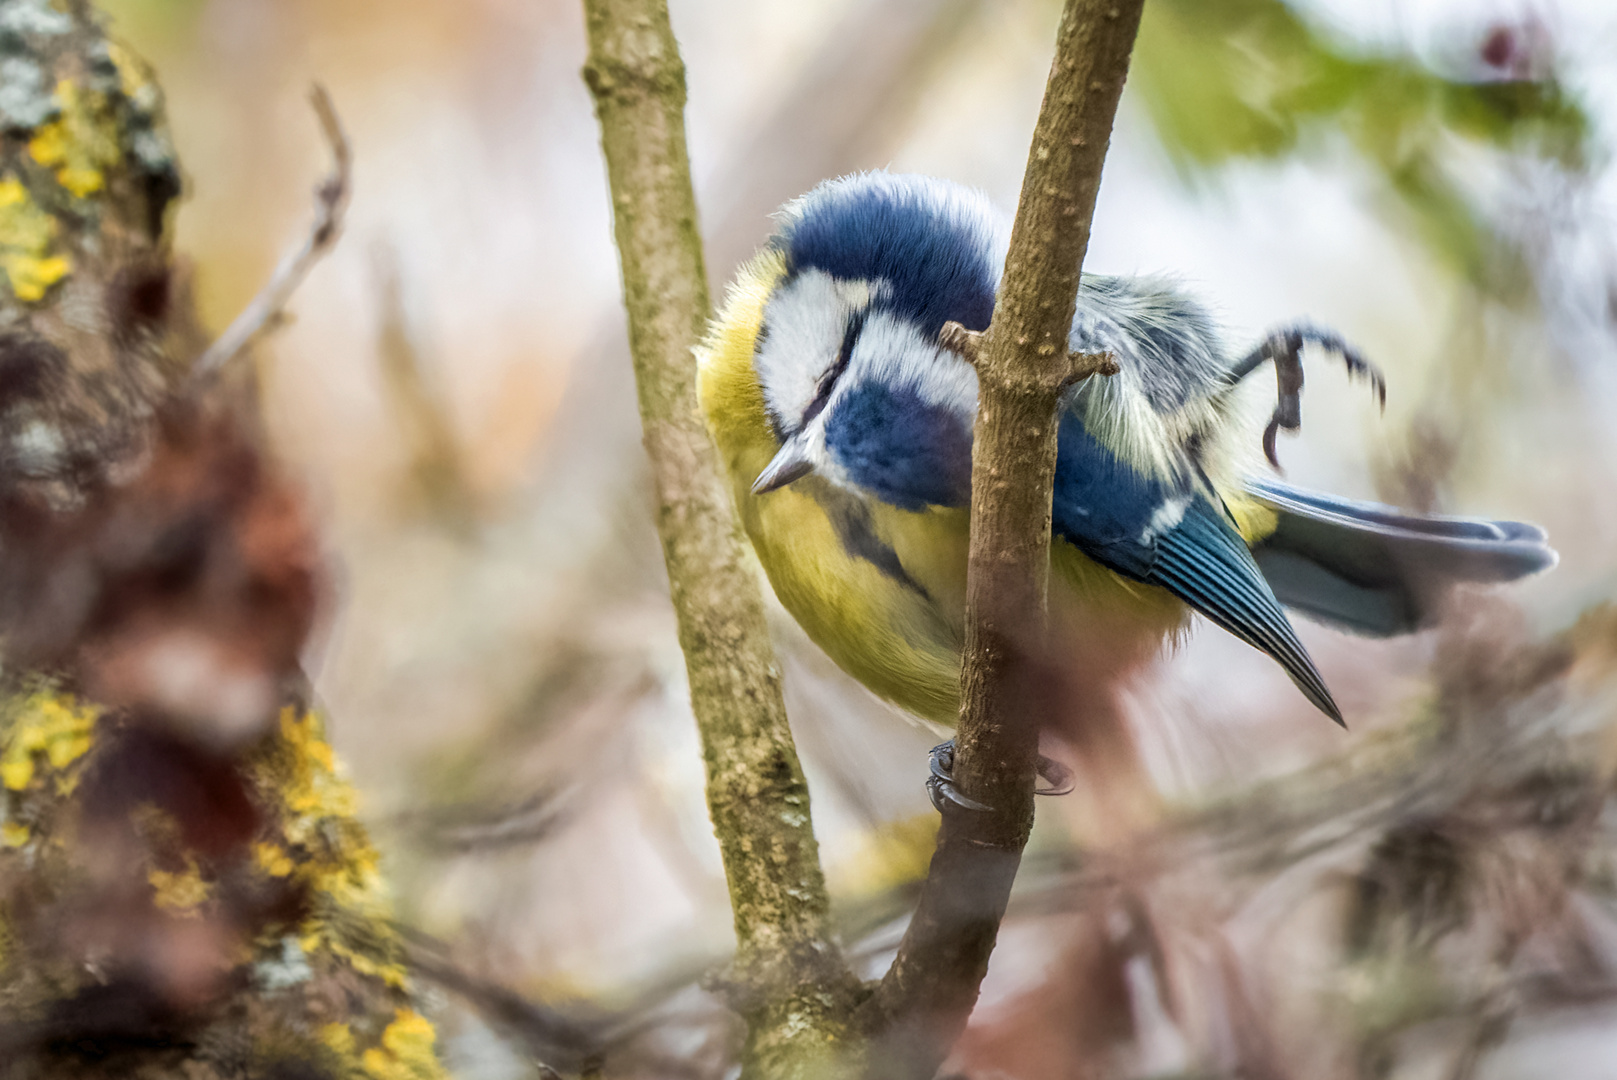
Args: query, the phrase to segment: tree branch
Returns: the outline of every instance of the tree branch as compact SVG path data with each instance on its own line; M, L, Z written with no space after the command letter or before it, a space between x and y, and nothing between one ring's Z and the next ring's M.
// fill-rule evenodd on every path
M594 96L610 183L644 437L657 495L657 518L707 770L707 797L728 880L738 945L735 971L725 985L749 1029L743 1076L827 1076L860 988L830 939L829 903L810 819L808 792L788 726L757 580L743 568L741 537L717 457L698 408L693 350L710 312L683 128L684 71L663 0L584 0L590 51L583 75Z
M861 1027L876 1036L869 1076L929 1078L947 1055L975 1003L1033 819L1033 795L1038 748L1037 675L1042 665L1058 399L1070 382L1107 368L1107 357L1070 356L1067 345L1102 167L1141 12L1142 0L1066 0L1046 93L1033 139L1004 276L986 341L973 342L980 389L973 452L972 512L965 651L955 777L964 794L995 809L989 812L948 811L915 916L877 993L861 1011Z
M351 191L352 156L351 147L327 90L317 83L310 89L310 99L334 159L331 171L315 190L316 217L303 241L283 256L266 285L192 366L192 377L198 380L222 369L258 336L274 327L283 319L286 305L311 269L336 245Z

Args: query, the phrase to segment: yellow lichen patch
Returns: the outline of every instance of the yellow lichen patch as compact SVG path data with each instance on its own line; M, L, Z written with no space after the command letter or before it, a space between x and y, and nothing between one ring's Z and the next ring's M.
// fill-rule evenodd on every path
M288 839L295 843L304 843L319 830L324 819L352 817L357 809L356 793L343 776L330 745L325 741L317 718L312 714L299 715L290 706L281 712L280 733L291 754L291 772L278 787L289 815L285 825Z
M300 940L299 944L308 952L317 952L323 950L340 959L359 974L377 979L392 989L406 989L407 977L402 964L392 960L377 960L366 949L352 947L341 935L330 933L330 923L308 936Z
M439 1062L434 1049L436 1034L432 1024L419 1014L409 1009L400 1009L382 1035L381 1046L366 1050L362 1057L365 1074L375 1080L438 1080L448 1075Z
M391 927L393 908L379 868L379 856L356 817L357 797L323 734L318 716L286 708L280 717L279 738L257 768L259 786L280 806L276 817L281 842L261 842L255 849L255 864L269 876L286 877L306 886L314 902L312 913L298 931L301 948L311 955L323 952L336 957L355 971L401 989L406 983L400 948Z
M27 844L32 835L27 825L9 821L0 826L0 845L9 848L19 848Z
M254 845L253 852L255 864L271 877L288 877L295 868L295 864L283 848L275 844L262 842Z
M30 154L36 162L53 170L58 182L75 196L84 198L101 190L105 183L105 172L121 160L116 128L103 95L92 91L83 91L71 81L63 80L57 84L56 97L61 107L59 117L39 127L29 144Z
M0 762L0 781L8 790L21 791L27 787L33 776L33 764L30 757L23 757L19 759Z
M110 40L107 43L107 53L119 76L119 87L124 96L135 101L141 93L153 84L152 73L144 62L118 43Z
M15 178L0 179L0 268L4 269L16 298L27 303L41 300L49 288L68 274L71 265L65 257L49 254L58 230L58 222L35 203L24 186Z
M194 858L188 858L186 867L183 871L171 872L155 869L148 872L148 880L154 890L154 903L158 908L181 913L195 913L197 908L206 901L211 891L211 886L202 876L199 866Z
M90 749L92 732L100 713L95 707L77 702L72 696L49 691L39 691L25 697L12 714L0 753L0 780L6 788L15 791L24 790L33 781L38 756L42 755L51 768L61 773ZM71 778L60 778L59 788L64 794L72 789Z
M40 258L0 250L0 267L4 268L17 298L24 302L32 303L42 299L49 288L66 276L70 268L70 262L63 256Z
M319 1033L320 1040L325 1046L344 1059L352 1058L356 1049L356 1040L349 1025L342 1023L332 1023L324 1026Z

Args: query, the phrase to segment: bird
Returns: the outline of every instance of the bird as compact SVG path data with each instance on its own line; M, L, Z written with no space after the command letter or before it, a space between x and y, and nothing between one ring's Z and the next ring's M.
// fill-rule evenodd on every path
M774 234L738 272L697 351L699 401L730 483L742 526L780 603L837 665L876 694L923 719L949 726L956 717L963 640L976 371L942 333L951 322L972 331L988 330L1009 241L1009 221L981 191L928 176L872 171L828 180L780 209ZM1274 331L1244 355L1231 351L1209 310L1167 275L1111 276L1082 273L1068 343L1074 352L1111 354L1117 373L1078 382L1060 398L1051 524L1050 623L1102 629L1082 639L1124 665L1182 639L1193 612L1273 658L1310 703L1340 725L1344 717L1286 611L1372 638L1410 633L1432 624L1453 584L1507 582L1548 569L1557 561L1544 530L1528 523L1421 514L1305 490L1262 472L1255 443L1276 467L1275 432L1299 427L1303 353L1311 346L1338 357L1386 401L1381 374L1334 333L1301 324ZM1275 366L1280 392L1260 440L1242 384L1266 362ZM948 743L933 752L933 800L973 805L948 784Z

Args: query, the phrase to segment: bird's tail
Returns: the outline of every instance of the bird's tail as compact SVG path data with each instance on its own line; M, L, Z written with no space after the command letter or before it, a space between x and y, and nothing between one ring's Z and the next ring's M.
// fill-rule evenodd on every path
M1277 515L1276 529L1253 545L1252 554L1280 602L1321 621L1362 634L1381 637L1411 632L1435 621L1442 598L1455 583L1503 583L1551 568L1558 559L1542 529L1526 523L1409 514L1378 504L1342 499L1310 492L1266 478L1247 480L1247 492Z

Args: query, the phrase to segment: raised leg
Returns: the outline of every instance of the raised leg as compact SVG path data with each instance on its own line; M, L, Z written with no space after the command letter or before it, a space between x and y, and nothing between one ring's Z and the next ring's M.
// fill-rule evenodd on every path
M1376 393L1381 407L1385 408L1386 392L1385 381L1380 371L1335 333L1304 324L1272 331L1266 339L1238 362L1229 373L1230 385L1237 384L1265 361L1274 361L1278 387L1277 405L1263 436L1264 451L1270 463L1279 469L1275 440L1278 429L1296 431L1301 427L1300 398L1304 382L1301 359L1304 345L1313 344L1342 358L1350 377L1366 378Z

